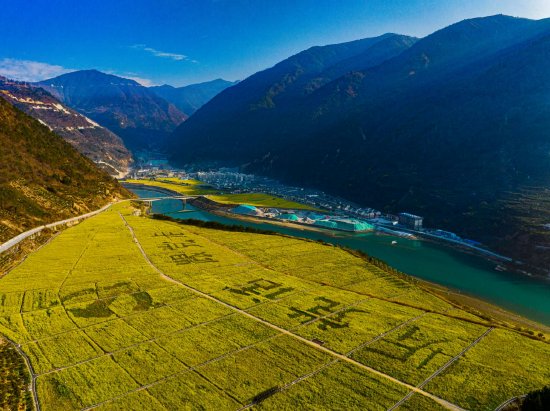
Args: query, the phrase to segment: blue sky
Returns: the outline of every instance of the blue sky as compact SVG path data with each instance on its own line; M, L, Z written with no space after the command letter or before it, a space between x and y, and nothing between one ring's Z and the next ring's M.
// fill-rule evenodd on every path
M0 51L0 74L29 81L40 80L72 70L94 68L107 72L137 79L143 84L163 84L182 85L219 78L231 80L242 79L308 47L352 40L391 32L414 35L421 37L462 19L500 13L531 18L550 18L550 0L30 0L0 0L2 21Z

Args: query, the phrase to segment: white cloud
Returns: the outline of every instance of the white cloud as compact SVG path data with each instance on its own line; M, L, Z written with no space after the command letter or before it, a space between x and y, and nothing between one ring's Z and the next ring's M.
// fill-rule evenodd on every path
M137 44L130 47L135 49L144 51L156 57L167 58L176 61L183 61L188 60L188 56L182 54L165 52L149 47L144 44Z
M141 77L121 75L121 77L127 78L128 79L133 80L146 87L150 87L155 85L157 84L153 81L149 79Z
M21 81L34 82L47 79L71 72L76 70L66 68L58 65L53 65L41 62L26 60L21 60L10 58L0 59L0 74L8 78Z

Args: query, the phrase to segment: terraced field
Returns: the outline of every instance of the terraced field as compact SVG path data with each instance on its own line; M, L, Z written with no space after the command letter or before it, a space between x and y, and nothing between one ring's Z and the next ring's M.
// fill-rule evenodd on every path
M384 409L423 410L460 409L489 410L509 398L550 383L550 345L497 328L425 291L414 284L335 247L279 236L213 230L135 216L129 205L120 205L65 231L0 280L0 332L17 343L30 358L41 410L97 409L101 410L248 409Z

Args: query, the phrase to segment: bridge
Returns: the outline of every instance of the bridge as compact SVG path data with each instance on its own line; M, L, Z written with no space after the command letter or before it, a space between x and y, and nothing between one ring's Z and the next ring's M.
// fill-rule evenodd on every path
M165 200L176 200L181 201L184 210L185 208L188 200L190 200L198 198L200 196L171 195L173 196L163 196L148 198L143 198L133 199L133 201L139 201L145 203L148 207L152 208L153 202Z

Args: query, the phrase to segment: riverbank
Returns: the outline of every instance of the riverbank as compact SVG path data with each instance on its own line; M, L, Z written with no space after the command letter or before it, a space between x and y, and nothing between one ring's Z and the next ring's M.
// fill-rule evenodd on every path
M422 232L399 227L400 232L391 227L387 227L383 225L375 225L377 234L392 236L399 238L405 237L400 233L412 235L414 239L420 239L424 241L429 241L455 249L461 252L483 257L492 262L498 265L505 265L506 268L522 275L530 275L519 268L511 258L497 254L493 251L471 245L451 239L442 238ZM229 210L237 206L238 204L219 203L205 196L198 196L196 199L189 202L196 207L206 211L220 216L243 221L265 223L283 227L292 228L314 232L319 232L328 235L337 235L338 232L348 232L350 231L327 228L324 228L294 221L282 221L271 218L256 216L248 216L229 212ZM155 191L172 196L181 196L181 193L161 187L153 186L145 184L127 183L122 183L125 188Z
M195 199L189 201L189 203L202 210L223 217L230 218L236 220L245 221L255 223L257 222L271 224L276 226L322 233L326 235L335 235L331 232L348 232L343 230L336 230L300 223L282 221L264 217L248 216L229 212L229 210L239 205L237 204L228 204L218 203L205 196L200 196ZM154 191L176 197L182 194L168 189L141 184L129 183L121 183L125 188L141 190ZM207 204L204 200L208 200Z
M507 324L507 327L516 330L529 337L535 337L538 332L542 332L545 336L545 340L550 340L550 326L534 321L484 300L441 285L421 279L418 279L425 288L456 306L478 315L488 317L493 321ZM530 330L537 330L531 334Z
M543 280L507 271L496 271L494 262L473 254L467 253L427 240L415 240L371 233L359 234L316 230L312 231L292 224L274 224L248 217L236 219L234 215L220 215L198 209L188 204L188 211L181 214L181 202L167 200L153 202L154 213L165 214L180 219L191 219L218 222L227 225L240 225L258 229L277 232L296 237L318 240L364 252L415 278L445 287L456 293L457 298L462 300L463 296L471 296L494 306L488 310L498 315L498 307L527 319L515 321L525 327L532 321L550 326L550 281ZM151 190L137 193L143 197L157 197L156 193Z

